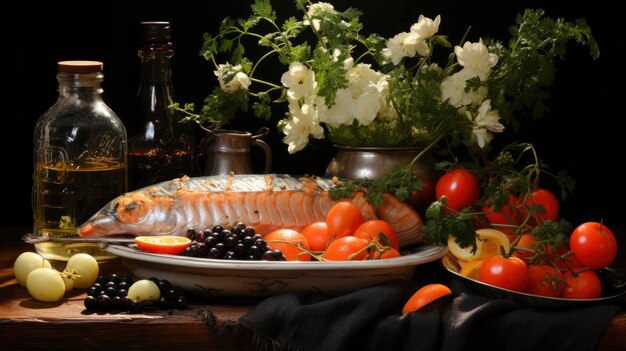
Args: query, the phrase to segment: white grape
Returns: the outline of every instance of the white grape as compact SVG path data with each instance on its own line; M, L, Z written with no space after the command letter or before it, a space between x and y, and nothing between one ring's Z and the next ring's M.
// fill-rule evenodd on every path
M66 269L61 275L62 278L65 285L65 292L70 291L73 289L74 285L74 279L72 275L73 274L68 274Z
M51 268L36 268L27 276L26 286L32 297L40 301L51 302L60 300L65 295L65 284L59 272Z
M37 253L31 252L24 252L19 255L15 261L13 266L14 272L16 279L21 286L26 287L27 278L30 272L37 268L51 268L50 262Z
M97 260L91 255L84 253L77 253L69 258L66 267L66 271L73 272L78 275L74 279L74 288L87 289L96 281L99 273L99 266Z
M128 290L128 296L131 300L136 302L141 301L152 301L160 299L160 291L156 283L150 280L145 279L134 282Z

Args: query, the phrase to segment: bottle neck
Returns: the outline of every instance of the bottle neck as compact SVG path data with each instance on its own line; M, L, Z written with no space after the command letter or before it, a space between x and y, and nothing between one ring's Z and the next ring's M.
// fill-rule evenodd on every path
M141 70L140 93L142 89L154 89L155 86L165 94L171 104L174 100L171 67L171 59L174 53L171 43L158 43L156 44L146 44L139 50L138 55L141 61Z
M59 83L59 98L75 98L88 101L97 100L101 100L103 90L101 87L101 83L103 80L103 75L101 72L91 73L79 73L61 72L57 74L57 79Z

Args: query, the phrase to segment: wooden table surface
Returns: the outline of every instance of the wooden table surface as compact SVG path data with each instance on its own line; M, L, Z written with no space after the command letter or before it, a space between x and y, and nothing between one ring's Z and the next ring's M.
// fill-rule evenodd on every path
M236 322L252 305L213 303L209 301L193 301L187 310L155 310L134 314L122 312L116 313L95 313L86 311L82 302L86 295L83 290L75 290L69 293L66 299L56 303L39 302L31 298L26 288L20 286L15 280L12 267L17 256L23 251L34 251L34 246L21 242L20 237L29 229L23 228L0 228L0 350L77 349L85 350L145 349L159 349L248 350L254 343L253 335L248 329L235 327ZM624 350L626 343L626 308L612 319L599 345L599 350ZM626 272L626 228L618 232L613 230L621 243L617 261L612 266ZM119 273L126 274L119 258L101 266L101 274Z

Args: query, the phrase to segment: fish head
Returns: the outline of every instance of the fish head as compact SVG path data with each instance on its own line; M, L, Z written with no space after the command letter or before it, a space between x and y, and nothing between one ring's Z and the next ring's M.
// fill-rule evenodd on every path
M98 237L124 234L137 236L142 235L153 235L158 232L163 235L173 233L178 229L176 225L177 221L176 214L173 209L175 200L170 197L162 195L153 195L146 192L138 191L125 194L113 200L90 218L78 228L78 234L82 237Z

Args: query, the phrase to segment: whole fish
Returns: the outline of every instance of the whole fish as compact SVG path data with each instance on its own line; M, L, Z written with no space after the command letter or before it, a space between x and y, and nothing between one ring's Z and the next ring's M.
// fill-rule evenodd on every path
M359 191L348 199L332 200L327 192L335 184L332 180L318 177L295 177L288 175L249 175L226 175L178 178L126 193L112 200L76 230L81 237L101 237L119 235L168 235L185 236L190 229L200 232L219 224L228 227L240 222L253 227L257 233L266 234L279 228L291 228L299 231L312 222L324 221L329 210L337 201L349 201L358 206L365 219L382 219L390 223L397 235L402 248L422 241L424 235L422 231L423 223L418 213L410 206L389 194L385 194L383 204L376 208L369 204Z

